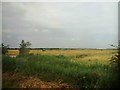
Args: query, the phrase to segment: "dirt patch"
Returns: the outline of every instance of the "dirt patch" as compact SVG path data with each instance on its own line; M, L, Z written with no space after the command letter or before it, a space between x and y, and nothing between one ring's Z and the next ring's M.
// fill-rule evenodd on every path
M6 72L8 73L3 73L2 75L2 79L4 83L3 83L4 85L6 81L8 83L9 82L17 85L14 85L18 88L72 88L66 83L61 83L61 81L55 82L49 82L43 81L40 79L36 77L31 77L21 76L20 74L16 73L12 73L8 72L10 73ZM9 85L8 89L10 87ZM16 83L13 83L14 82Z
M69 85L65 83L60 84L62 83L51 82L47 82L43 81L38 78L33 77L29 77L25 79L20 82L20 87L25 88L69 88Z

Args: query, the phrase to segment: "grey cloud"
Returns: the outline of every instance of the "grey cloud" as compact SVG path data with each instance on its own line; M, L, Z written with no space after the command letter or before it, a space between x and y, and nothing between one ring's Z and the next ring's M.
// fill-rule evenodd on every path
M32 43L32 47L74 47L81 48L79 47L87 48L85 47L92 48L104 48L109 47L108 44L116 44L117 32L117 3L3 3L2 9L2 13L3 17L2 16L3 23L2 21L3 30L2 32L3 36L3 40L6 44L10 44L10 46L14 47L18 47L19 43L22 39L30 41Z

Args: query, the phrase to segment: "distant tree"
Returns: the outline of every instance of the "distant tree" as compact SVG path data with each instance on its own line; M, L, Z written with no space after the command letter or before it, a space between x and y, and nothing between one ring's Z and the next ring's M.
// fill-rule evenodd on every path
M29 51L31 44L28 40L26 43L23 39L20 44L20 50L19 48L20 54L24 54L24 55L29 53Z
M1 44L2 54L5 55L8 51L9 45L4 45L4 43Z
M118 46L112 45L110 46L118 48L117 49L117 53L113 56L112 57L110 61L111 61L111 64L113 64L114 68L119 71L120 71L120 40Z

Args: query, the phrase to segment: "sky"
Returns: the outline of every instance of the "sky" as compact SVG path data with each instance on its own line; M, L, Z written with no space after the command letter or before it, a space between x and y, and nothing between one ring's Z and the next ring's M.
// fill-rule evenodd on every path
M2 4L2 42L11 46L9 47L19 47L21 40L29 41L33 44L32 45L31 47L40 48L111 48L110 44L112 44L117 45L118 39L118 3L116 2L35 2L25 2L15 2L5 2L3 3Z

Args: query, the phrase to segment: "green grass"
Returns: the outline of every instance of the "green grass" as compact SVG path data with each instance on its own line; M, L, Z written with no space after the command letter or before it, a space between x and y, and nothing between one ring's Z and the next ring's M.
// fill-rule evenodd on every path
M80 64L80 60L79 63L75 62L72 61L73 58L71 57L60 55L28 55L26 56L17 56L16 58L12 58L5 56L3 56L3 62L2 60L3 66L3 72L9 72L9 71L21 73L22 75L31 76L36 76L45 81L54 81L63 80L63 82L65 82L74 87L83 88L111 88L115 87L117 79L115 74L112 69L109 65L102 64L98 62L93 63L93 64L88 65L84 64L88 62L84 61L83 60Z

